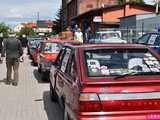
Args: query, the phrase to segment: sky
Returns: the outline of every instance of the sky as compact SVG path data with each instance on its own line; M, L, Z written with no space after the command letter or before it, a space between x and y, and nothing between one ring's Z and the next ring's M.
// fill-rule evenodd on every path
M38 12L39 14L39 18L43 20L44 19L49 19L53 20L55 17L57 12L61 5L61 0L1 0L0 7L0 22L2 22L2 21L12 26L17 24L21 22L32 21L36 21L38 18ZM148 3L152 3L153 0L144 0Z
M2 22L2 21L10 25L14 25L21 22L30 21L36 21L38 18L38 12L39 14L39 18L42 19L49 19L53 20L54 19L57 12L61 5L61 0L1 0L0 7L0 22Z

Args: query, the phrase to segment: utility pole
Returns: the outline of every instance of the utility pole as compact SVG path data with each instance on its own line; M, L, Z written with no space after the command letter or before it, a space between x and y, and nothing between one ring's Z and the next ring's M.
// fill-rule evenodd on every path
M156 14L160 13L159 12L159 4L160 0L155 0L156 6Z
M39 20L39 12L37 12L37 20Z

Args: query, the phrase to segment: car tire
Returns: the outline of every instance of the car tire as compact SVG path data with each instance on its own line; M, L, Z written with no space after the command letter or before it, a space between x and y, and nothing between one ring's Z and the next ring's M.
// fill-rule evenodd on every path
M33 59L33 66L37 66L37 65L36 61L35 63Z
M27 54L30 55L30 52L28 47L27 50Z
M47 81L47 78L46 73L41 71L41 80L43 81Z
M52 102L58 102L58 97L56 93L51 84L50 82L50 98Z
M38 72L41 73L42 72L41 67L42 66L38 65Z

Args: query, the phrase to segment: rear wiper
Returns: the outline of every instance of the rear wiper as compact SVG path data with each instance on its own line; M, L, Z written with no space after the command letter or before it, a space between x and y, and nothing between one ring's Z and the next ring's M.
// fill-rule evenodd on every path
M137 72L133 71L135 72L130 72L125 74L114 77L114 79L117 79L122 78L128 76L141 75L160 75L160 72Z

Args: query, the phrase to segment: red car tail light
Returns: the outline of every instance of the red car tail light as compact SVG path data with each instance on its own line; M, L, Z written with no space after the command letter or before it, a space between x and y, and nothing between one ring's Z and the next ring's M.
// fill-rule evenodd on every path
M130 100L128 101L104 101L102 102L103 106L103 110L108 112L115 111L130 111L145 110L160 110L160 100Z
M79 100L80 102L80 111L83 112L96 112L101 111L101 105L98 95L93 93L81 93L80 96Z
M160 110L160 99L158 99L158 95L156 98L157 93L133 93L135 94L100 94L99 97L101 101L103 111L111 112L112 111L128 111L145 110ZM137 94L137 98L135 95Z
M122 93L114 94L116 93L106 94L86 93L83 93L81 94L79 99L80 103L80 112L98 112L102 111L107 112L124 111L132 111L149 110L160 110L160 92L149 92L147 93Z
M44 57L44 59L49 61L54 60L56 59L58 54L45 54Z

